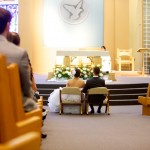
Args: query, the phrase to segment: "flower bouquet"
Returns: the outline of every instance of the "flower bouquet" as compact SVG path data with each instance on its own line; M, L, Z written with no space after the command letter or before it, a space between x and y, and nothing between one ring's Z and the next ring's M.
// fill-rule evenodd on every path
M93 65L89 66L83 65L83 66L72 68L63 66L55 67L54 70L54 75L56 78L57 79L68 79L72 78L72 74L71 72L76 68L80 69L81 73L80 78L81 78L85 80L90 78L93 77L93 69L95 66ZM101 70L102 66L100 65L98 65L96 66L100 68L100 72L99 76L102 77L107 73L102 72Z

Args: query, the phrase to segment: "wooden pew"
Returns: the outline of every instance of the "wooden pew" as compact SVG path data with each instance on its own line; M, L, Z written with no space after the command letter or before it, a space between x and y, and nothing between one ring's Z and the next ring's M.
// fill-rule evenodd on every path
M23 104L21 88L20 82L19 71L17 64L12 64L7 67L8 68L9 82L11 90L11 97L13 100L14 107L13 107L14 109L13 110L15 114L15 117L16 121L20 121L33 116L39 116L41 119L41 126L42 124L42 112L41 108L35 109L37 110L33 110L29 112L27 112L25 113L23 108ZM42 96L41 98L38 103L39 103L39 106L40 104L42 108Z
M142 103L142 115L150 116L150 84L149 82L148 87L146 97L140 96L138 96L138 101L141 105Z
M40 150L40 145L39 147L40 139L40 135L36 132L31 132L27 133L12 139L4 143L0 143L0 150Z
M24 119L20 119L20 121L16 121L16 119L14 111L14 101L11 96L11 92L10 91L12 90L9 83L9 78L8 71L11 65L8 67L7 68L6 58L4 55L0 55L0 93L1 97L0 104L0 143L4 143L21 135L29 132L34 131L41 136L41 118L38 116L33 116L29 118Z

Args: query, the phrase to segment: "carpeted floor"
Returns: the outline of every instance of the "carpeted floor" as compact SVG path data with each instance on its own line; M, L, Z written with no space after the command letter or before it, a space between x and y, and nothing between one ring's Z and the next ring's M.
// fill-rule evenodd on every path
M133 106L110 106L111 115L109 116L103 113L102 114L86 115L76 115L66 114L60 115L57 113L49 112L44 124L43 131L48 134L48 137L42 141L41 149L44 150L150 150L150 117L141 115L142 109L142 105L137 105ZM104 108L103 106L102 112L104 112Z

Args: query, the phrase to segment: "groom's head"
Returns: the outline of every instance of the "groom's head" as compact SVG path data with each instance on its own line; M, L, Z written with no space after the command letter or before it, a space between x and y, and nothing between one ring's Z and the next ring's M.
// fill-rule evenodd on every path
M94 76L98 76L100 72L100 68L96 66L96 67L93 68L93 72Z

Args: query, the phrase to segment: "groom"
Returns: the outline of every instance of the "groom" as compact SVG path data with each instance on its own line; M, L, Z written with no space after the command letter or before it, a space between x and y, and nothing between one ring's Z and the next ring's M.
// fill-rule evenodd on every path
M94 88L97 87L105 87L105 80L104 80L99 77L100 69L99 67L94 67L93 70L93 77L91 79L87 80L85 85L83 89L83 93L87 93L88 89ZM97 108L97 113L101 113L101 109L103 102L104 99L105 101L105 95L101 94L97 95L90 95L89 97L89 101L88 101L91 108L91 109L90 113L94 113L94 109L93 104L98 105L99 105L98 110Z

